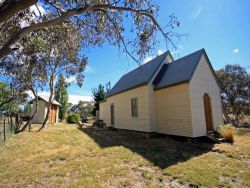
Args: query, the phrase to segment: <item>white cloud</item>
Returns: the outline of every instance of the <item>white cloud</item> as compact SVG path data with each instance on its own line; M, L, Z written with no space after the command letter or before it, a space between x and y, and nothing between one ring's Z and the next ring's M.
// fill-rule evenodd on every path
M183 46L182 45L178 45L177 48L172 51L171 52L171 53L173 56L179 53L180 53L180 52L183 48Z
M201 5L197 5L199 6L195 9L194 10L191 15L190 18L192 20L193 20L197 19L200 14L202 10L203 9Z
M30 8L30 9L38 18L40 15L41 12L41 15L44 15L46 11L45 10L40 4L36 4L38 5L32 5Z
M150 61L155 57L152 56L148 56L150 57L146 57L143 62L144 63L146 63Z
M234 48L236 49L233 49L233 53L236 53L234 54L239 53L240 50L238 48Z
M95 72L93 68L91 66L87 65L85 71L83 72L88 73L94 73Z
M160 55L164 53L164 51L160 49L157 51L157 55Z
M79 101L82 100L80 101L85 101L89 102L93 101L93 100L92 96L88 96L74 95L69 95L69 101L67 102L74 104L78 104Z
M33 13L31 19L32 20L27 21L29 20L21 20L20 23L21 28L23 28L29 26L31 23L31 21L37 22L39 17L44 15L46 12L44 8L39 4L35 4L37 5L33 5L29 8L32 13Z
M78 104L79 101L82 100L80 101L85 101L89 102L93 101L93 100L92 96L75 95L71 95L70 93L69 97L69 101L67 102L74 104ZM38 92L39 97L40 96L44 96L47 97L49 96L49 92ZM34 97L31 91L27 91L27 93L29 96L30 100L34 98Z
M68 78L65 78L65 81L68 83L75 83L76 79L76 77L74 76L72 76Z
M144 59L143 64L144 64L155 58L155 57L160 55L164 53L164 50L160 49L156 52L158 53L154 56L149 56Z

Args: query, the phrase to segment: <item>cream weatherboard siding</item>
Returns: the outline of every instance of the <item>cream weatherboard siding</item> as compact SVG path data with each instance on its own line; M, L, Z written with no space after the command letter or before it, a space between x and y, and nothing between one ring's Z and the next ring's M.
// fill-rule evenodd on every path
M32 118L32 123L37 123L39 124L44 122L42 121L44 121L47 110L46 103L45 101L39 100L38 102L38 106L37 111L33 119ZM35 110L35 106L36 104L37 103L33 102L32 110L31 114L34 114Z
M115 127L117 128L131 130L135 130L139 131L150 132L149 107L149 105L148 86L142 86L137 88L126 91L107 98L106 102L100 103L100 119L101 119L105 122L107 126L111 125L111 121L110 106L112 104L114 105ZM132 117L131 112L131 99L137 97L138 99L138 117Z
M219 126L223 124L222 113L222 107L221 103L220 90L213 75L212 74L211 70L204 56L203 55L200 61L201 61L198 65L194 73L189 85L190 97L191 109L192 113L193 135L193 137L197 137L206 135L207 129L206 131L206 126L204 106L204 105L203 97L206 92L209 95L211 103L212 114L213 130L217 130L218 126Z
M110 104L106 101L104 101L100 103L99 106L100 107L99 111L100 119L104 121L108 127L109 126L111 125L110 112Z
M179 85L178 85L158 90L156 90L156 95L157 117L157 132L172 135L177 135L189 137L192 137L192 127L191 112L189 94L189 87L187 83Z
M39 100L38 103L38 108L36 113L33 119L32 118L32 123L36 123L39 124L43 123L47 112L47 103L45 101L41 100ZM56 123L58 123L59 119L59 106L56 106L57 113L56 116ZM33 114L35 110L35 106L36 104L34 101L32 105L32 110L31 114Z
M149 85L148 88L148 97L149 113L149 126L150 132L156 132L157 121L156 112L156 98L153 85Z

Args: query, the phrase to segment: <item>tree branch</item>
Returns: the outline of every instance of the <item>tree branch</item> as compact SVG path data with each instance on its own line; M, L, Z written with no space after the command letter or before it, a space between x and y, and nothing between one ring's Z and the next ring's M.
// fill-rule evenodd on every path
M102 10L107 17L110 21L114 27L116 31L118 36L121 41L124 48L124 49L129 56L140 66L141 65L139 61L131 54L127 48L127 47L123 38L119 30L116 26L115 22L114 21L107 13L105 13L107 12Z
M153 15L144 10L140 10L129 7L117 7L112 5L106 4L100 4L96 5L86 6L81 8L75 9L71 9L66 12L60 16L54 19L41 23L37 23L33 25L26 27L22 29L6 42L0 50L0 59L6 56L11 52L11 48L10 47L23 37L25 35L30 32L48 27L55 25L57 25L70 18L71 16L84 13L90 12L96 10L107 10L126 11L133 12L147 17L151 19L151 20L158 30L162 33L165 38L166 39L171 42L172 45L175 46L173 42L172 41L163 30L156 20Z
M1 5L0 10L0 23L7 21L14 15L27 8L31 6L32 5L36 4L39 1L37 0L7 0Z

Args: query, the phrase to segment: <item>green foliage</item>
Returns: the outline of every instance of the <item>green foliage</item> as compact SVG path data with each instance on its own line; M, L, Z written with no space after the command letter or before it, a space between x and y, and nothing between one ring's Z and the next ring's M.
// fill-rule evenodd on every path
M14 112L18 112L20 110L18 104L18 103L15 96L13 96L13 93L10 87L10 86L3 82L0 82L0 111Z
M32 109L32 107L30 103L29 103L25 105L24 108L24 112L26 113L30 113Z
M83 101L79 101L78 104L74 105L71 106L70 110L71 112L80 114L81 117L86 116L87 116L87 117L91 115L93 110L93 104L90 102Z
M92 91L94 102L94 107L92 113L94 115L96 115L96 111L99 110L99 103L104 100L105 100L107 92L108 93L111 89L111 85L109 81L106 85L105 83L105 86L101 84L99 84L97 88L92 89Z
M55 88L55 100L57 100L61 105L59 109L59 118L62 122L65 119L68 108L68 97L67 88L67 84L63 75L61 73L58 77L58 79Z
M249 99L250 93L250 76L249 74L244 67L241 67L240 65L234 64L236 65L227 65L222 69L216 72L217 76L222 92L222 97L224 108L225 106L227 110L229 113L232 109L232 113L236 116L236 120L241 113L249 114L249 107L250 103Z
M166 27L161 28L156 19L159 9L157 3L149 0L132 0L134 1L122 0L118 1L114 0L109 1L105 0L99 1L67 1L67 4L57 0L42 5L44 9L42 16L35 16L32 10L28 8L15 14L7 21L3 25L0 32L0 42L4 47L6 43L10 46L20 39L25 38L30 35L36 35L39 30L45 28L40 26L36 23L43 23L49 20L52 22L46 24L48 29L56 25L64 25L70 22L77 28L73 32L79 31L83 37L82 39L75 39L71 41L79 40L82 44L82 47L87 48L101 46L107 43L121 47L131 56L139 56L140 60L144 58L146 54L156 47L158 40L156 40L157 32L159 32L164 36L165 40L174 45L172 38L180 39L178 33L171 34L174 28L179 27L180 24L174 14L169 15L169 22ZM24 31L17 39L15 34L22 31L24 22L27 26L32 25L32 27ZM134 34L127 37L123 36L128 32L126 31L130 31ZM19 2L14 6L18 7L22 6L23 2ZM125 25L126 21L127 20L134 24ZM48 33L48 37L54 35ZM66 16L70 13L71 16ZM69 21L74 18L74 21ZM37 40L42 44L42 41Z
M105 91L105 87L101 84L99 84L97 88L92 89L93 98L94 100L94 104L93 115L97 114L96 113L96 110L99 110L99 103L105 99L106 92Z
M219 132L228 142L234 142L234 137L237 131L235 127L234 126L230 124L226 124L226 125L220 127Z
M67 123L73 123L71 124L77 123L81 120L80 117L80 115L75 113L74 114L70 114L67 118Z

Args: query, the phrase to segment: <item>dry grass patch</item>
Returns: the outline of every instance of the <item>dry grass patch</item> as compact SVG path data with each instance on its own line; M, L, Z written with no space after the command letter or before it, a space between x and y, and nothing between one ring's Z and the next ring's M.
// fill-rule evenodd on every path
M177 187L195 185L209 187L250 187L250 165L249 160L250 142L250 131L246 129L241 129L235 137L235 141L233 145L229 144L215 144L194 140L179 140L167 137L162 137L147 139L142 135L133 132L98 129L87 128L80 130L74 125L61 124L54 126L49 126L48 129L42 132L26 132L13 136L6 145L0 148L0 187L25 187L29 186L34 187L44 186L53 187L57 186L76 187L164 187L172 186Z
M226 124L226 125L221 126L219 130L219 132L227 141L232 143L233 141L234 143L234 138L237 132L235 127L234 126L230 124Z

